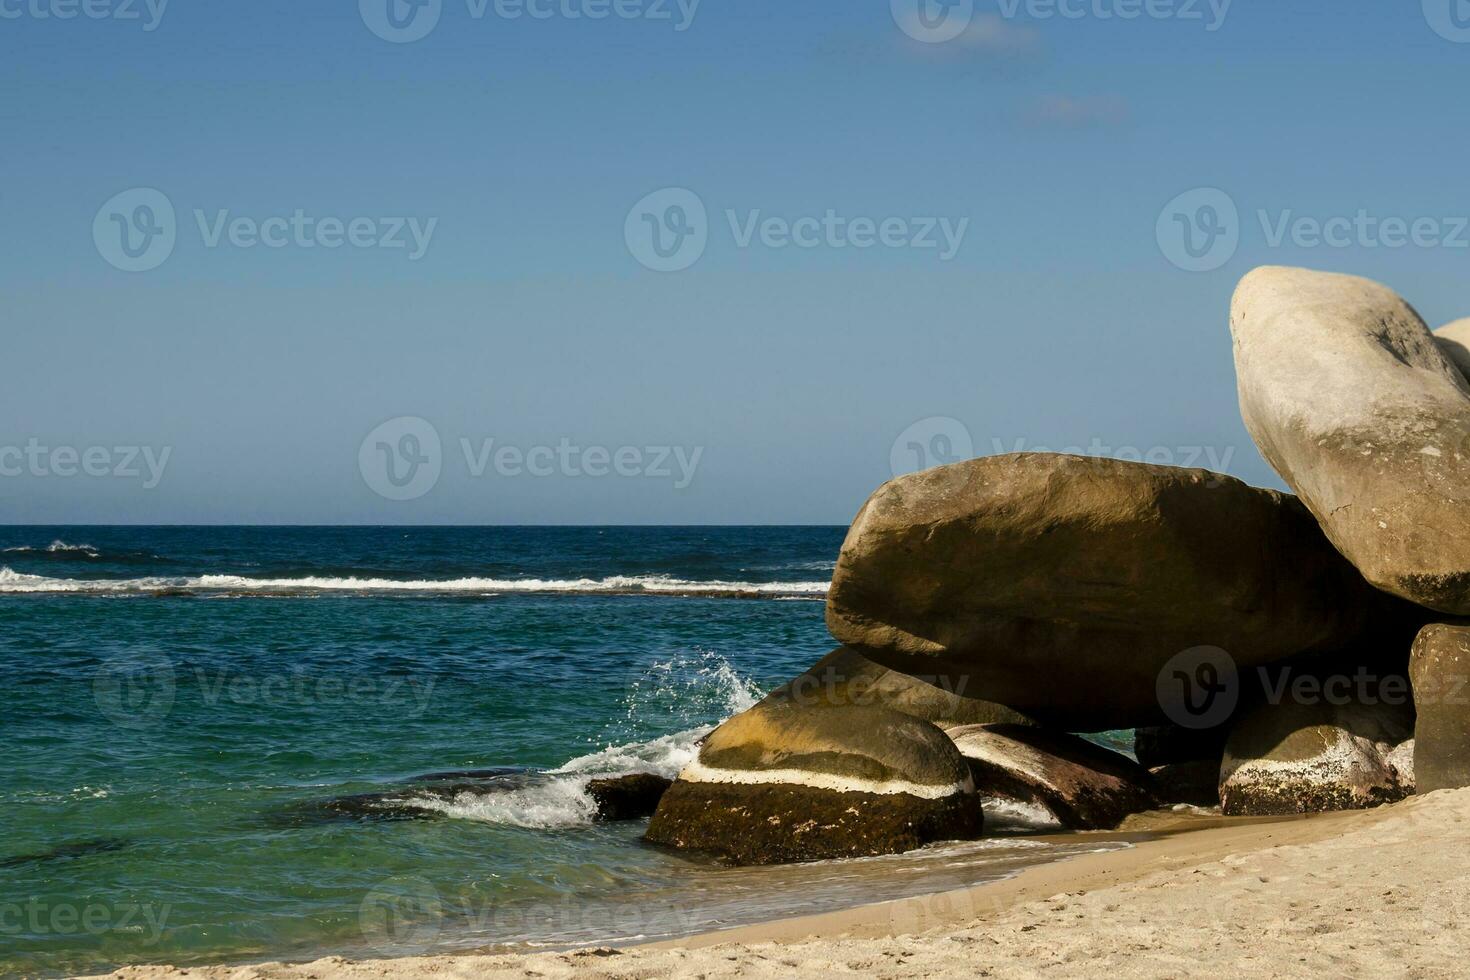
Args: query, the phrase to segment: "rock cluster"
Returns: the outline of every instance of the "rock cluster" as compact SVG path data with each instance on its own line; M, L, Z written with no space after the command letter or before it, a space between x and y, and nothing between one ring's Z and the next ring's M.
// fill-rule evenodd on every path
M883 853L982 834L986 800L1012 800L1043 809L1067 829L1109 828L1140 809L1186 802L1254 816L1377 806L1417 791L1470 785L1470 618L1470 558L1470 319L1432 332L1403 298L1371 281L1299 269L1262 268L1240 283L1230 316L1242 416L1260 451L1296 495L1251 487L1220 473L1056 454L1022 453L966 461L899 478L879 487L857 515L838 558L825 612L840 648L713 733L657 806L647 838L742 864ZM1135 728L1136 761L1075 734Z

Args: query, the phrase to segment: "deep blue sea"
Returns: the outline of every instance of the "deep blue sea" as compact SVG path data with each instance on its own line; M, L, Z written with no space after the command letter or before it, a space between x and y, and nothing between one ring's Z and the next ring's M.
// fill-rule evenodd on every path
M518 948L669 936L976 882L1084 845L1000 838L908 856L777 869L729 869L641 844L644 822L594 823L584 784L595 775L678 771L704 732L829 651L822 602L844 528L346 528L0 527L0 724L8 761L0 770L0 974L61 975L142 962L196 963L346 955L393 955L500 944ZM507 770L498 791L438 801L428 818L345 817L320 805L341 796L412 789L416 775L485 768Z

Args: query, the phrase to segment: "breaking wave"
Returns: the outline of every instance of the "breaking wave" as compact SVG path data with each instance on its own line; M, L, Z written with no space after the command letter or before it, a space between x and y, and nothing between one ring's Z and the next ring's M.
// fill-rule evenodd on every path
M472 577L442 580L402 580L379 578L305 576L284 578L256 578L234 575L214 575L120 579L79 579L51 577L22 573L0 566L0 593L151 594L182 591L244 595L307 595L325 593L381 594L508 593L594 595L651 595L697 597L751 598L823 597L830 583L823 581L755 582L711 580L703 581L648 575L612 576L599 579L509 579Z
M487 793L467 791L447 800L426 795L412 801L417 806L456 818L535 829L562 829L592 824L597 808L585 789L591 780L650 772L673 780L697 755L699 742L721 721L753 706L761 694L752 681L739 675L722 655L705 652L649 664L630 684L625 699L626 716L620 724L668 721L671 709L712 719L712 723L698 724L670 734L609 746L572 759L531 784Z

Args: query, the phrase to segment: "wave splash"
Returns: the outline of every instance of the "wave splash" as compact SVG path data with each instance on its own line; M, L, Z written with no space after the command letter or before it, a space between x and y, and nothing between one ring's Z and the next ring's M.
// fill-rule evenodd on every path
M573 759L546 774L546 780L526 786L492 793L465 792L448 801L427 796L414 799L414 805L452 817L533 829L565 829L592 824L597 808L585 788L594 780L646 772L672 779L696 757L699 742L720 722L754 705L762 694L753 682L737 673L724 656L703 652L651 664L631 681L624 699L625 715L618 724L639 725L664 722L682 715L688 725L698 714L715 720L654 738L611 745Z
M214 575L120 579L81 579L59 578L20 573L7 566L0 567L0 593L149 594L179 590L234 595L307 595L327 593L383 594L506 593L600 595L655 595L697 597L743 597L758 598L825 595L830 583L821 581L766 582L702 581L650 575L611 576L600 579L505 579L472 577L447 580L403 580L376 578L302 576L286 578L255 578L233 575Z

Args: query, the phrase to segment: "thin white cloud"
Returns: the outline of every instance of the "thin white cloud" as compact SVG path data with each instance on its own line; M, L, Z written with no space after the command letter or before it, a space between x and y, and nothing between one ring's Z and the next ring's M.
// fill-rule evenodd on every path
M1110 127L1124 125L1129 121L1131 114L1129 105L1125 99L1116 95L1096 95L1082 96L1052 95L1043 98L1026 110L1025 117L1028 122L1036 126L1058 128L1080 128L1096 126Z

